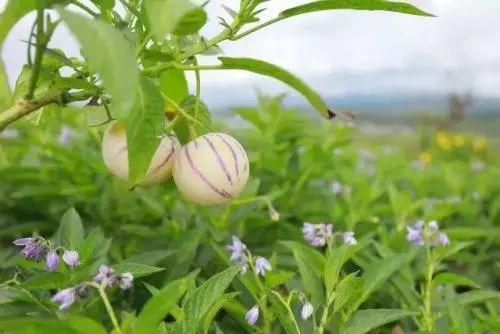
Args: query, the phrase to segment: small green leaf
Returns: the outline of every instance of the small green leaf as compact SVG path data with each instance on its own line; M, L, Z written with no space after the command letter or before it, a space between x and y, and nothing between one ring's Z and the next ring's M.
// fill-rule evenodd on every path
M24 16L31 11L37 9L37 0L21 0L23 1L15 0L9 0L4 10L0 16L0 48L12 27Z
M175 69L171 69L162 72L160 78L160 89L162 93L175 102L179 104L185 99L189 96L188 84L185 76L184 71L179 70Z
M280 13L280 17L286 18L302 14L320 11L342 9L381 11L388 11L414 15L427 16L433 16L433 15L425 12L407 3L401 2L393 2L381 0L322 0L308 3L291 8L288 9Z
M197 32L204 26L207 21L207 15L203 9L199 7L196 7L186 12L177 23L173 33L178 36L186 36Z
M155 273L158 272L165 270L166 269L158 267L137 263L121 263L111 266L119 273L131 272L135 279L136 278L147 276Z
M196 7L190 0L144 0L144 6L147 15L149 28L152 36L156 41L162 40L167 34L174 33L181 36L196 32L205 24L207 19L206 14L203 9Z
M218 57L225 69L233 69L244 70L274 78L283 82L293 88L298 92L302 94L319 113L325 117L330 118L334 115L329 110L324 100L312 89L303 81L291 73L275 65L259 60L248 58L240 58Z
M170 310L182 296L185 292L187 287L187 279L183 278L169 283L164 287L153 295L145 304L137 319L136 327L136 334L144 334L157 332L158 327L163 318L167 315Z
M137 102L133 112L125 119L127 137L129 168L129 182L134 184L140 180L145 174L150 164L153 155L159 144L161 135L163 134L164 124L164 102L160 92L152 80L141 76L138 93Z
M208 311L203 318L201 322L202 323L201 327L204 333L208 333L211 325L213 324L215 317L220 310L227 304L231 302L234 298L240 294L239 292L231 292L233 293L228 293L221 296L214 302Z
M438 285L448 284L457 285L461 285L468 286L476 288L480 288L480 286L476 284L473 280L467 277L459 275L452 273L439 273L439 274L435 276L433 280L433 284Z
M300 334L300 330L293 313L286 301L276 292L272 290L268 292L268 298L272 308L274 312L277 316L285 333L290 334Z
M135 53L123 34L118 30L112 26L100 20L93 20L66 10L59 10L61 17L80 42L83 49L83 53L87 59L90 69L98 73L106 90L112 96L112 102L111 107L115 115L118 119L125 119L134 106L139 84Z
M184 333L194 333L198 327L200 322L220 296L222 296L224 292L228 287L241 268L232 267L215 275L210 278L200 286L187 295L183 304L185 314Z
M364 309L356 312L346 323L341 326L340 331L341 334L363 334L383 325L403 318L411 316L416 314L416 312L399 309Z
M115 0L90 0L97 5L102 9L107 10L112 10L115 4Z
M78 213L74 208L69 208L64 214L61 220L58 233L58 238L59 245L68 248L66 249L76 250L80 246L84 239L84 231L81 219Z
M500 299L500 292L491 290L477 290L473 291L469 291L456 296L456 301L459 305L464 306L472 304L481 303L487 300L492 299Z
M291 242L287 241L282 243L287 247L292 250L306 293L310 296L311 302L316 311L324 302L325 298L323 283L323 276L325 264L325 257L319 252L312 248L297 242Z
M199 123L192 123L191 127L192 126L197 136L201 135L208 132L211 127L212 120L211 119L211 115L207 107L201 100L197 100L195 96L190 95L185 99L181 102L180 107L189 115ZM186 143L191 139L188 124L189 120L184 118L179 122L177 123L174 129L178 138L181 143ZM199 106L196 109L196 104Z
M28 290L39 290L44 289L42 290L53 289L59 289L66 288L70 281L68 277L61 273L57 272L47 272L33 277L29 279L21 284L22 287Z
M338 284L335 289L334 310L338 311L347 306L354 301L361 295L363 288L363 280L355 275L358 273L351 273L340 280Z
M362 294L350 308L348 314L352 314L366 299L384 283L407 262L408 262L416 256L416 252L410 252L412 253L391 256L380 260L370 262L368 266L364 267L364 272L362 276L363 282L364 282Z

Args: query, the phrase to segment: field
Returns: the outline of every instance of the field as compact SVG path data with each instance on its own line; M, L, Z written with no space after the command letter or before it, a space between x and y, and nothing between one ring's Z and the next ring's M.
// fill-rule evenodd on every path
M401 333L433 331L439 333L493 333L500 332L499 311L500 169L498 162L497 138L429 127L390 132L372 124L361 126L333 121L317 121L292 108L281 107L281 98L261 97L258 108L236 108L239 119L230 129L214 125L241 141L249 154L251 175L247 188L229 205L206 208L184 202L171 180L164 185L130 190L108 172L102 161L100 144L103 127L85 127L85 114L79 113L50 117L36 127L26 121L0 138L0 207L2 275L0 328L14 333L19 325L51 329L51 333L81 332L79 327L103 331L111 322L96 292L88 292L61 315L50 298L53 293L93 277L101 264L109 264L118 271L133 273L134 287L124 292L114 287L108 293L123 333L147 333L161 322L160 332L174 332L190 325L202 332L229 333L256 332ZM43 263L29 262L9 243L34 233L80 253L80 265L74 268L59 266L58 271L46 273ZM238 273L241 262L232 269L227 246L234 234L248 247L250 259L260 256L269 260L271 271L262 266L264 277L251 272L257 265L252 259L246 274ZM333 233L315 244L302 229L306 222L333 224ZM423 246L409 235L418 220L437 221L440 233L446 233L450 244L434 235L432 222L423 227ZM249 326L247 310L258 304L260 315L254 326ZM312 305L312 313L302 318L305 303ZM344 232L353 231L354 243Z

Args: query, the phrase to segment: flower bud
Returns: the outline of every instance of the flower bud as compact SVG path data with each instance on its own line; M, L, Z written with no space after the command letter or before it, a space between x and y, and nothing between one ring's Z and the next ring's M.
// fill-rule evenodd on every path
M59 262L59 258L55 250L50 250L47 254L45 260L45 266L47 271L52 272L57 270L58 268Z
M118 121L114 121L107 128L103 137L102 146L102 152L105 165L110 170L113 175L122 180L127 181L129 177L129 168L126 132L124 124ZM172 136L165 136L161 141L156 151L153 156L145 176L138 183L138 185L146 186L158 184L163 182L171 176L174 155L180 145L177 139Z
M253 307L246 313L245 318L247 322L250 326L253 326L257 321L259 317L259 309L257 305L256 305Z
M230 201L242 190L248 181L249 171L248 159L245 151L239 142L231 136L221 133L208 133L194 140L183 146L176 156L173 172L175 182L180 191L186 199L196 204L207 205L219 204Z
M73 250L65 250L62 257L64 262L69 266L72 267L76 267L79 263L79 253Z
M303 304L301 311L301 317L303 320L307 320L308 319L312 316L314 309L311 303L310 303L306 300Z

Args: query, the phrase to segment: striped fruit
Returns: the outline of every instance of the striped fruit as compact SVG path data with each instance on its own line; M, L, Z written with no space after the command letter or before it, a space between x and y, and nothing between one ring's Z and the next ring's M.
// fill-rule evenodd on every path
M113 175L122 180L127 181L129 173L127 144L126 133L124 124L118 121L114 121L109 125L104 134L102 144L102 152L105 165ZM175 151L179 149L180 145L176 137L170 136L166 136L161 141L152 159L145 176L138 183L138 185L146 186L155 185L163 182L171 176Z
M238 141L229 135L221 133L208 133L183 146L176 156L173 171L174 180L180 191L186 199L194 203L205 205L220 204L231 200L242 190L248 181L249 173L249 167L248 158L244 149Z

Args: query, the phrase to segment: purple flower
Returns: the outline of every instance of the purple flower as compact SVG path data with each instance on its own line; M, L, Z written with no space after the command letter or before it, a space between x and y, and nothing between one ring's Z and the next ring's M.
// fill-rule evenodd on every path
M235 236L232 236L232 244L226 245L226 249L231 252L230 258L230 262L231 261L235 263L241 263L246 261L246 257L247 247L243 242Z
M343 187L341 183L336 181L332 183L331 184L330 186L332 191L335 195L338 195L342 193L343 189Z
M313 224L305 222L302 229L303 235L305 240L311 245L315 247L322 247L326 245L327 241L331 238L332 234L333 226L332 224L326 224L322 223L318 224Z
M265 272L268 271L272 270L271 264L270 264L268 260L263 257L257 257L255 261L254 271L256 275L265 276Z
M257 305L256 305L253 307L246 313L245 318L247 322L250 326L253 326L257 321L259 317L259 309Z
M304 320L306 320L310 318L313 313L314 309L311 303L310 303L306 300L305 300L302 306L301 313L301 318Z
M13 241L13 244L17 246L25 246L34 242L35 242L36 239L31 237L26 237L28 238L20 238Z
M343 233L342 234L343 240L346 245L352 246L357 244L357 241L354 236L354 232L352 231L347 231Z
M38 261L40 260L44 257L45 253L45 249L37 242L34 242L27 244L22 251L22 254L26 259L31 260Z
M439 230L439 226L437 222L438 221L433 220L428 223L428 227L433 231L437 231Z
M65 125L65 126L62 127L59 137L59 142L63 145L67 145L73 138L74 137L72 128Z
M72 267L76 267L79 263L79 253L73 250L65 250L62 257L64 262L69 266Z
M76 297L75 292L75 288L67 288L58 292L52 297L51 301L54 302L60 303L59 310L63 310L67 308L72 305L75 301Z
M121 274L118 280L118 284L121 289L124 290L131 288L133 284L133 277L132 273L128 272Z
M45 258L45 266L46 270L50 272L57 271L59 264L59 257L56 252L55 250L50 250L47 254Z
M442 246L448 246L450 243L450 241L446 233L442 232L443 233L439 233L439 242L441 245Z
M423 231L423 225L418 222L412 227L413 226L408 226L407 229L407 235L406 237L407 241L417 246L423 246L424 244Z
M115 275L115 273L114 269L109 266L105 265L101 265L98 274L92 279L95 281L102 284L104 287L113 285L116 282L117 278Z

